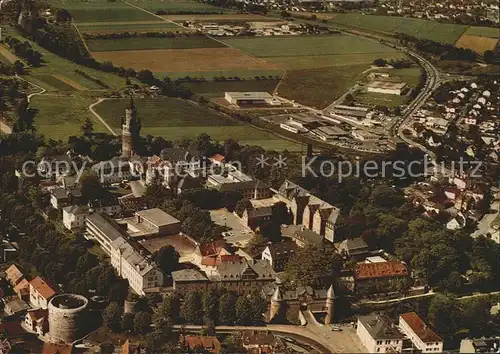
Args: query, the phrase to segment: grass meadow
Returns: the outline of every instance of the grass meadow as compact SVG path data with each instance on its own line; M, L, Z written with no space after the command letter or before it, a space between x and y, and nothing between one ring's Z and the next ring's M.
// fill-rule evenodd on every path
M205 48L215 48L226 47L221 43L204 36L187 36L185 37L153 38L143 38L139 37L135 38L112 39L98 40L87 40L86 42L91 52L114 51L141 50L168 49L182 49Z

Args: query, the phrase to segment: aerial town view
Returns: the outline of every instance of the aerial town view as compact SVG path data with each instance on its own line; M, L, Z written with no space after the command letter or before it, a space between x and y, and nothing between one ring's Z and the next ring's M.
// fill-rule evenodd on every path
M67 354L72 353L134 354L191 353L500 353L500 25L498 0L0 0L0 354L17 353Z

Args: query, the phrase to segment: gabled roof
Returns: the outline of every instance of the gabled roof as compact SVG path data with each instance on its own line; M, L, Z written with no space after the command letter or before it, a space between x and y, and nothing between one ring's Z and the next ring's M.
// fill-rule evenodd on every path
M377 340L392 339L403 339L403 335L392 323L389 319L384 316L373 314L365 316L359 316L358 320L365 328L369 333L373 339Z
M30 288L33 287L41 296L47 300L49 299L57 293L56 287L50 284L42 278L38 276L39 277L37 277L30 281Z
M355 270L355 276L354 274L356 280L371 279L389 277L400 277L408 275L408 271L406 267L402 262L396 261L387 261L389 262L377 263L357 263Z
M274 243L269 245L265 248L268 248L273 260L282 259L286 259L290 257L297 250L297 246L294 242L290 241L282 241L284 242Z
M195 349L197 347L201 347L210 352L215 354L219 352L221 348L221 345L217 337L213 336L196 336L188 335L186 336L181 336L179 340L181 344L187 347L191 350Z
M414 312L404 313L404 314L400 315L400 319L403 319L413 331L424 343L433 342L439 342L444 340L439 336L421 319L419 315Z
M20 282L24 277L24 276L20 269L14 264L13 264L6 270L6 274L7 278L11 284L15 284L14 285Z
M46 318L48 314L48 310L46 309L38 309L36 310L27 312L26 316L29 316L32 322L35 322L41 319Z
M24 277L14 288L14 292L17 294L29 293L29 284L30 284Z

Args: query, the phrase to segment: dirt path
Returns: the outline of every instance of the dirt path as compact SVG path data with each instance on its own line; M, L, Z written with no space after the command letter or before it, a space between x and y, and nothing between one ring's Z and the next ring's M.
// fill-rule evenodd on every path
M84 38L83 37L76 24L72 23L74 24L72 24L76 32L80 38L85 48L89 54L91 53Z
M138 6L127 1L125 1L125 3L140 10L158 18L164 21L165 22L174 24L179 27L184 28L186 28L181 24L177 23L171 20L165 18L152 12L142 8Z
M101 98L96 102L92 104L88 107L92 114L109 130L114 136L118 136L118 135L107 123L94 109L95 106L108 99L104 98Z
M74 88L78 91L84 91L87 89L78 83L64 76L56 74L52 75L57 79Z
M12 132L12 131L11 127L10 127L0 119L0 131L5 134L11 134Z
M6 48L2 45L0 45L0 54L3 56L12 64L18 60L20 59L12 53Z

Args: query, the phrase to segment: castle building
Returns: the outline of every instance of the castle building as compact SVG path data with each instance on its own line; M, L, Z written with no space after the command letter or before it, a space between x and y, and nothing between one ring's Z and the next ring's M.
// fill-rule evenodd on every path
M140 120L137 116L137 110L134 103L132 97L125 111L125 116L121 123L122 131L122 158L129 158L135 155L138 141L140 136L141 124Z

